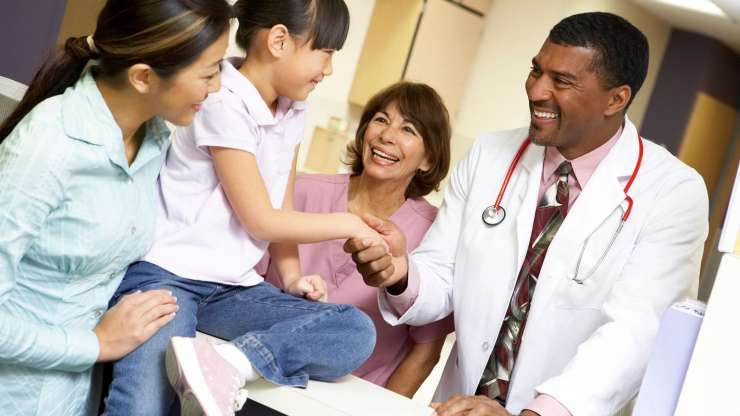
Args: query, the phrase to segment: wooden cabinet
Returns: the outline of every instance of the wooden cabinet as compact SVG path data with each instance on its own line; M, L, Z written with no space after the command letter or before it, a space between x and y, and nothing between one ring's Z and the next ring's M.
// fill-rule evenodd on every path
M465 6L482 14L486 14L491 4L492 0L463 0L459 2Z
M70 37L79 37L93 34L95 30L97 21L97 17L105 4L105 0L68 0L58 38L57 43L62 44Z
M339 171L347 146L351 142L351 138L346 131L335 130L317 126L314 130L307 155L305 163L302 170L308 172L316 173L333 174Z
M484 18L478 9L487 9L490 0L451 1L447 0L377 0L348 100L353 104L363 106L371 96L392 83L403 79L429 84L439 92L454 119L459 109L466 83L475 60L484 24Z
M362 106L376 93L381 89L403 78L406 62L413 44L415 32L423 9L424 0L376 0L365 41L359 60L349 96L349 101L353 104Z

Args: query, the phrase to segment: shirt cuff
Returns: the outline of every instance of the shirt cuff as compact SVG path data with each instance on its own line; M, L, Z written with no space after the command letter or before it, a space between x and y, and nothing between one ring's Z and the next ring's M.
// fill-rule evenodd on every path
M70 354L66 360L63 370L80 372L86 370L96 363L99 353L99 342L97 337L93 331L84 329L72 328L64 329Z
M384 290L385 294L389 306L397 313L399 317L404 315L413 304L418 296L420 288L420 282L419 273L414 264L409 258L408 263L409 268L407 278L407 287L400 295L393 295Z
M570 412L559 402L551 396L544 394L540 394L524 408L530 410L542 416L572 416Z

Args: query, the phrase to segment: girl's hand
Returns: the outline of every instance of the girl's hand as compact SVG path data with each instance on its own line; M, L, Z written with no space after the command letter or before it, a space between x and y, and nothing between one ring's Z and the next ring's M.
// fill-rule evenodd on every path
M114 306L105 313L94 330L99 342L100 351L97 361L101 362L118 360L145 342L162 327L173 319L178 308L176 303L177 299L167 290L153 290L145 292L136 292L125 296Z
M370 214L364 214L362 218L366 224L379 234L384 241L392 256L396 257L401 256L407 255L406 239L405 235L401 229L395 224L389 220L383 220Z
M375 246L381 246L385 249L385 253L390 251L389 246L380 233L379 233L359 217L355 216L357 220L356 228L354 233L350 239L361 241L366 247Z
M318 275L310 275L306 276L302 276L291 283L285 289L286 292L297 297L305 298L309 300L323 302L327 302L328 298L328 291L325 281Z

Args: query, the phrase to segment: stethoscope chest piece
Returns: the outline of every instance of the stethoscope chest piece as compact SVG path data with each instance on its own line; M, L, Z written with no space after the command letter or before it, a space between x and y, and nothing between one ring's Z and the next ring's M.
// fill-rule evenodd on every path
M484 210L482 214L482 219L484 223L490 226L494 226L498 225L503 222L506 216L506 210L501 206L496 207L495 205L491 205Z

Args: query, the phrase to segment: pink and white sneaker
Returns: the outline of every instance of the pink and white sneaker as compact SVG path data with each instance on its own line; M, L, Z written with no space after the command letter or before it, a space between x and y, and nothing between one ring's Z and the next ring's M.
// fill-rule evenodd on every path
M242 408L247 399L247 390L242 388L237 369L221 357L212 344L206 340L193 338L179 337L173 337L170 341L166 354L166 368L168 377L171 384L180 398L182 416L200 415L215 416L233 416L235 412Z

